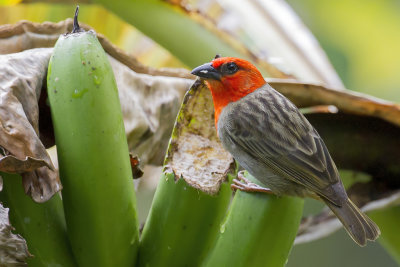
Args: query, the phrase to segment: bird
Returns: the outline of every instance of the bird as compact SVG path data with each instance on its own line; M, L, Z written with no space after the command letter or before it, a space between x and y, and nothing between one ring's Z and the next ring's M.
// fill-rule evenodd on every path
M310 197L323 201L339 219L350 236L358 245L365 246L368 240L375 241L380 234L380 228L349 199L339 175L338 170L323 140L315 129L301 112L290 100L274 89L267 83L258 69L247 60L233 57L222 57L218 55L211 61L193 69L191 73L203 80L211 92L214 106L215 127L219 138L223 146L243 168L259 181L262 186L251 183L243 177L243 173L234 181L233 188L249 192L260 192L301 197Z

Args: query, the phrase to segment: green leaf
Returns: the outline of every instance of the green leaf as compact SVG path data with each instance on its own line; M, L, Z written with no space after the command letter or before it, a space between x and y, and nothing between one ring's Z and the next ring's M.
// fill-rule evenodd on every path
M210 61L216 54L228 55L231 56L244 57L244 55L235 50L218 36L212 33L190 18L187 14L164 1L156 0L123 0L117 1L95 0L93 2L101 4L105 7L136 27L138 29L168 50L188 66L193 68L202 63Z

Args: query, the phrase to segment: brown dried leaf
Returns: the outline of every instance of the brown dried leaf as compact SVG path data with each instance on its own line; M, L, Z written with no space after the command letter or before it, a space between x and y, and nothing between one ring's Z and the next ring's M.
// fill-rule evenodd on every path
M3 158L4 163L16 163L14 167L17 173L22 173L24 186L27 194L30 194L33 199L38 202L42 202L48 200L53 194L61 189L60 181L49 156L39 138L38 122L39 118L38 100L41 92L42 84L46 74L48 61L51 54L51 49L40 48L26 51L20 53L5 55L0 55L0 72L6 79L0 80L0 146L15 158L20 160L12 160L12 158ZM34 160L27 158L28 157L36 159L35 167L44 166L36 171L32 172ZM11 166L1 165L11 170ZM21 169L24 165L27 169ZM37 165L42 160L42 164ZM0 169L6 171L6 169Z
M340 112L359 115L377 117L392 123L400 127L400 105L364 94L348 90L339 90L321 85L317 84L303 83L295 80L279 79L265 79L272 87L280 92L291 100L299 107L307 107L321 105L332 105L337 107Z
M137 73L110 56L109 59L113 69L119 91L119 96L121 104L127 138L130 151L139 156L142 165L150 164L161 165L164 159L176 116L179 110L184 94L193 82L187 79L157 75L150 75Z
M30 157L26 157L26 158L22 160L15 157L16 156L8 155L10 156L5 156L1 158L0 159L0 171L4 172L13 173L18 173L29 172L33 171L38 168L45 166L51 169L54 167L49 165L46 161L42 159L38 159Z
M27 258L31 256L28 250L26 242L21 236L12 233L13 227L10 225L8 215L8 208L4 208L1 204L0 206L0 266L28 266L25 262Z
M337 107L333 105L315 105L317 106L313 106L305 108L300 108L300 110L302 113L303 114L322 113L337 113L338 111Z

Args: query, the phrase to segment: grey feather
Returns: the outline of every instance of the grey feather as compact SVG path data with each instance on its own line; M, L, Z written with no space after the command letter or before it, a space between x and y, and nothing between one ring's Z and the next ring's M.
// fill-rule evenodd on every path
M226 149L231 152L238 162L254 176L278 194L284 194L305 196L315 193L335 204L340 205L341 201L330 185L340 183L337 169L323 141L315 129L301 113L294 104L267 84L261 88L235 102L231 103L221 111L218 123L218 131L222 142ZM269 172L269 176L278 176L274 179L264 179L264 173L258 173L261 164ZM297 187L293 190L289 185ZM256 160L256 165L251 167Z
M350 235L359 245L364 246L367 240L374 240L379 236L380 231L376 224L358 209L349 199L339 177L338 171L323 141L317 132L300 112L295 105L267 84L235 102L229 103L220 114L218 122L218 134L224 147L231 153L238 162L256 178L275 193L304 197L317 195L327 204L340 220Z
M366 245L367 240L374 240L380 235L380 231L377 225L367 216L360 211L349 198L347 201L340 207L337 206L327 201L326 203L342 223L345 228L355 242L362 246Z

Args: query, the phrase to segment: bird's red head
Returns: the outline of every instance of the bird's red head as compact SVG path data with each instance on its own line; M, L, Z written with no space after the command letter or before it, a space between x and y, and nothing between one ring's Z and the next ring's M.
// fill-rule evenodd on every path
M198 67L193 70L192 74L203 78L211 91L213 98L215 113L215 122L217 126L219 116L224 107L230 103L238 100L259 88L266 83L263 77L256 67L246 60L232 57L216 57L214 60Z

